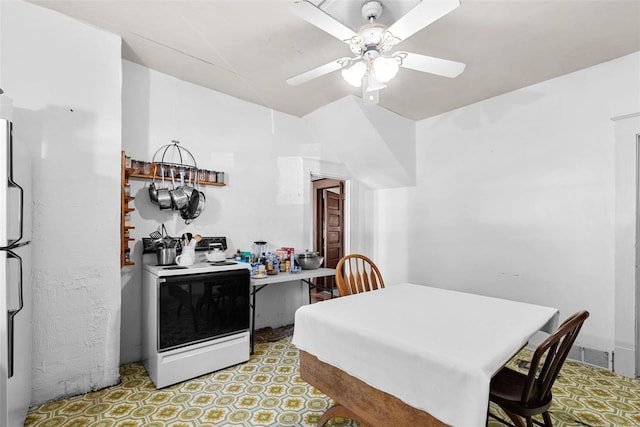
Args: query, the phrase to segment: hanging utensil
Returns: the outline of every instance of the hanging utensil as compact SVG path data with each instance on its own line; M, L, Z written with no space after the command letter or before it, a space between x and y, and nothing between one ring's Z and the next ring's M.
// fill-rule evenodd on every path
M173 238L172 237L168 235L166 228L164 224L162 224L162 232L163 236L162 240L164 243L166 247L171 247L175 246L175 242Z

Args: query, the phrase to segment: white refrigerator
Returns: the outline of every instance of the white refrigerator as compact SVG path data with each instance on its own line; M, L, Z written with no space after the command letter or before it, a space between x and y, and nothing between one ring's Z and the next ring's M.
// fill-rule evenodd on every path
M8 120L0 118L0 178L3 182L0 186L0 426L15 427L23 425L31 397L32 302L31 295L31 197L30 190L31 178L29 154L25 147L13 138L13 124Z

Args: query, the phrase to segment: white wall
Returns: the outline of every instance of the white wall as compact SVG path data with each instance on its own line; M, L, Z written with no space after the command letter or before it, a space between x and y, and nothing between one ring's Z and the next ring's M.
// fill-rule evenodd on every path
M120 310L119 273L119 176L121 119L120 94L121 79L119 38L32 4L15 1L1 1L1 60L0 85L14 101L14 132L16 139L29 142L33 163L33 321L33 386L32 403L36 404L58 397L77 394L117 383L119 379Z
M131 205L136 209L131 216L136 228L132 236L138 240L132 252L136 267L123 269L122 362L140 360L140 318L141 238L146 237L163 222L172 236L178 236L185 232L207 236L227 236L229 256L238 249L250 251L254 240L266 240L273 249L286 246L302 250L311 247L311 240L303 225L305 221L304 194L311 181L302 160L306 157L317 158L320 146L308 135L301 119L281 113L185 82L130 62L123 61L123 148L135 159L150 161L157 150L174 139L194 154L199 167L224 171L228 185L224 187L204 187L206 202L204 213L187 227L177 212L160 210L149 202L147 190L149 181L131 180L132 191L136 198ZM292 323L295 309L307 301L301 285L291 283L271 285L257 294L256 328ZM156 263L152 254L146 261Z
M415 122L377 106L363 105L361 100L353 96L347 96L324 106L309 114L304 118L316 138L322 145L322 157L344 163L356 178L371 189L394 188L415 185L416 176L414 152L415 154L416 132Z
M640 110L640 52L631 55L535 85L426 120L418 123L417 162L418 184L415 188L378 191L378 227L382 235L376 246L388 254L380 263L392 267L384 273L394 281L409 281L559 307L563 318L580 309L588 309L592 314L578 338L584 345L608 351L614 348L614 130L612 117Z

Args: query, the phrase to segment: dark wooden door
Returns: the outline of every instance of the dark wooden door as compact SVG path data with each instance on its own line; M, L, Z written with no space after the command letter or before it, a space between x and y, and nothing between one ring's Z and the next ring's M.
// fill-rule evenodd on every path
M335 268L337 264L344 254L343 211L343 198L342 193L336 193L330 190L323 190L324 202L324 246L323 250L325 258L325 267L330 268Z
M314 199L314 248L320 255L325 257L323 266L329 268L335 268L338 262L344 255L344 206L345 200L344 181L325 178L313 181ZM324 278L317 278L315 284L324 285Z

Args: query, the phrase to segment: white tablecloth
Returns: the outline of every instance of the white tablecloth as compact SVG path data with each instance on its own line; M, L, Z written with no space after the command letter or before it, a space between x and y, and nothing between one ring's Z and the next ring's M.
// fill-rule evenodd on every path
M485 426L490 381L493 374L499 369L539 330L553 331L557 327L558 309L411 284L400 284L375 291L339 298L301 307L296 313L293 343L299 348L340 369L372 386L395 396L410 405L425 411L444 422L454 426Z

